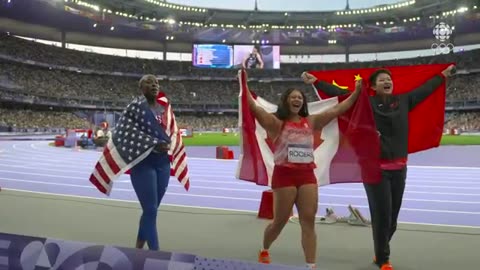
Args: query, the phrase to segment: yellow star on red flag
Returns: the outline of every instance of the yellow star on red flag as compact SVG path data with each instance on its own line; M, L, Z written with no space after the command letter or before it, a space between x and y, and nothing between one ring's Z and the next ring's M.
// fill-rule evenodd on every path
M334 79L332 82L332 85L337 86L339 88L343 89L348 90L348 86L342 86L338 84ZM354 80L355 82L363 79L360 74L356 74L358 75L354 75Z

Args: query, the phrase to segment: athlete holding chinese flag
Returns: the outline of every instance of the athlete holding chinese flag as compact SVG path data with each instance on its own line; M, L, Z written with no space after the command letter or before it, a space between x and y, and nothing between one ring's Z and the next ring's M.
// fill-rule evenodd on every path
M370 98L376 124L381 143L382 179L380 184L364 184L368 199L372 223L373 236L375 255L374 262L381 270L393 270L390 260L390 241L396 230L398 217L400 210L404 193L407 170L407 158L410 151L409 141L415 138L409 138L410 119L409 113L444 84L446 78L452 75L454 65L450 65L446 69L431 76L429 80L413 90L398 94L393 94L392 72L386 68L373 71L369 77L370 88L375 92ZM311 84L315 87L319 94L327 97L344 95L351 92L334 80L329 80L333 83L326 82L325 74L312 74L304 72L302 78L306 84ZM417 74L413 71L416 67L402 67L404 74L408 68L409 79L403 79L412 81ZM421 67L431 73L433 69L440 67L439 66ZM444 110L444 104L437 104L437 108ZM391 69L400 71L398 66ZM343 78L346 76L339 76L336 78ZM324 80L318 80L319 76ZM431 130L430 133L438 133ZM336 73L340 74L346 70ZM357 74L355 80L359 79ZM419 149L424 151L425 147Z

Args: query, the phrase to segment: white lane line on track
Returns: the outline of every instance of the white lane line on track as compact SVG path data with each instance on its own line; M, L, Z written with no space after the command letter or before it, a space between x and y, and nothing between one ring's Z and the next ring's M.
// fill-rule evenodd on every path
M460 166L432 166L412 165L407 166L410 168L431 169L431 168L442 169L457 169L476 170L480 170L480 167L470 167L464 166L466 167ZM207 158L193 157L189 157L189 159L198 160L214 160L220 162L239 162L236 159L232 160L225 159ZM51 147L54 149L59 150L73 151L73 150L60 149ZM94 153L102 153L100 152L94 152L91 150L82 150L85 151L90 151ZM48 149L50 148L45 148Z
M410 208L402 207L402 211L425 212L435 213L450 214L455 214L476 215L480 215L480 212L453 211L449 210L444 210L422 209ZM208 196L210 198L223 199L234 200L251 201L260 202L260 199L240 198L221 196ZM317 205L322 206L339 207L348 207L348 204L342 204L320 203ZM175 193L166 193L169 195L180 196L203 197L208 197L206 196L196 195L191 194ZM358 208L368 209L368 205L354 205ZM63 194L66 196L73 197L78 197L74 195L72 196ZM91 197L94 199L99 199L96 197ZM15 190L24 191L19 189ZM122 191L124 190L119 190Z
M91 173L88 169L93 168L93 164L91 168L85 168L82 170L76 170L79 168L83 168L78 165L72 164L63 164L40 162L31 162L29 166L25 165L25 162L18 162L10 160L6 162L1 160L0 161L0 168L4 167L11 168L23 168L32 170L47 171L65 173L69 173L78 175L85 174L85 173L89 175ZM205 170L196 168L190 168L190 177L198 177L221 178L227 178L227 180L239 180L234 176L232 171L219 171L213 175L210 169ZM465 179L474 179L478 181L452 181L430 180L426 180L430 178L419 177L413 176L409 176L410 182L419 183L451 183L467 185L476 185L480 186L480 181L476 178L462 178ZM22 165L11 165L13 164L24 164ZM54 168L46 167L48 166L54 166ZM208 174L201 174L204 172L208 172ZM36 167L38 168L32 168L32 165ZM69 175L64 177L70 177ZM436 179L435 177L430 179ZM222 174L226 173L227 175Z
M480 194L476 193L460 193L440 192L424 191L420 191L410 190L411 188L407 186L405 192L405 193L410 194L408 193L414 194L418 194L437 195L445 195L464 196L480 196ZM320 189L325 190L334 190L353 191L366 191L362 188L353 188L333 187L327 187L329 186Z
M39 192L26 190L12 189L5 189L3 190L18 192L36 194L45 195L55 197L63 197L68 200L72 198L94 200L112 202L118 202L134 204L139 208L138 201L134 200L127 200L108 198L102 198L85 196L73 195L67 195L45 192ZM257 214L257 211L237 209L218 208L214 207L191 206L174 204L162 203L161 206L170 206L182 208L196 209L215 210L220 211L233 212L248 213ZM447 224L424 223L406 222L399 222L399 224L418 225L430 226L439 227L462 228L469 229L480 229L480 226L453 225ZM159 209L162 211L162 208Z
M59 172L68 173L66 174L50 174L40 173L34 172L20 171L0 170L0 172L10 173L17 175L23 175L44 176L54 178L58 178L70 180L88 180L91 172L82 171L81 174L67 174L75 171L66 171L64 170ZM210 178L218 178L225 179L225 176L217 175L203 174L191 173L188 175L195 177L200 177L201 179ZM214 180L196 180L195 182L219 183L230 184L229 180L218 181ZM234 178L226 178L232 181L241 181L243 182L236 182L243 185L253 185L252 183L244 181ZM124 174L119 177L130 177L126 174ZM8 167L14 167L13 165ZM22 167L25 168L30 168L28 167ZM48 170L51 171L56 171L54 170ZM41 170L46 170L45 168ZM84 177L81 175L84 174ZM1 163L0 167L2 167Z
M60 149L52 148L59 151L55 151L53 152L47 151L47 153L50 152L50 155L46 154L46 151L42 152L37 150L29 151L21 151L17 149L16 144L12 146L20 152L24 152L30 156L35 153L38 156L58 157L58 153L70 153L71 155L78 154L79 152L65 149ZM480 170L480 167L465 167L443 166L427 166L409 165L408 168L427 169L431 169L464 170ZM238 160L219 159L211 158L188 157L188 160L194 160L205 161L205 160L218 162L223 163L228 162L226 163L231 163L238 162ZM89 154L96 159L100 156L101 152L90 150L83 150L79 151L83 153ZM78 161L78 155L72 157L71 161L75 160ZM71 159L63 157L60 161L65 161L65 159Z
M0 170L0 172L5 172L15 174L24 175L43 176L55 178L56 178L78 179L83 180L87 178L72 176L59 175L51 174L37 173L21 171ZM448 189L470 190L480 190L480 187L456 186L441 186L427 185L423 185L409 184L409 187L431 188ZM219 183L224 183L227 181L216 181ZM213 181L209 181L213 183L215 182Z
M72 166L79 167L82 165L89 166L93 167L97 160L97 157L91 159L87 159L84 157L76 157L71 159L63 157L63 158L59 155L54 155L54 157L41 157L36 155L34 153L24 156L12 155L11 157L7 156L1 156L0 161L5 163L19 161L33 161L37 162L46 166L54 164L60 166L67 166L71 164ZM472 176L472 171L466 171L459 167L454 167L457 169L450 169L449 175L452 175L452 179L459 180L478 180L479 177L473 177L477 174L476 170L474 176ZM409 177L416 176L421 176L421 178L427 178L438 179L438 177L444 177L446 172L441 172L431 171L436 167L430 167L430 171L425 172L416 170L412 171L409 171L408 175ZM189 161L191 166L203 164L203 162L197 163L195 158L190 158ZM237 166L232 166L232 168L226 168L226 170L220 170L222 171L229 172ZM220 160L214 159L208 159L208 161L216 163ZM478 171L479 176L480 176L480 171ZM212 171L209 168L208 171Z
M90 174L93 170L93 165L89 167L72 164L71 165L65 164L59 164L53 163L53 164L34 162L11 162L13 161L5 162L0 160L0 168L24 168L29 170L34 171L38 170L43 171L60 172L70 174ZM236 179L231 170L223 171L228 175L222 175L222 171L212 174L212 170L207 170L195 168L189 168L190 176L194 175L198 176L202 176L216 178L221 178ZM205 172L208 174L200 174ZM17 164L23 164L21 165L15 165Z
M412 165L408 165L408 168L423 169L435 169L456 170L463 171L467 170L472 171L480 171L480 167L476 167L446 166L424 166ZM228 160L212 158L187 157L189 161L213 161L221 163L225 162L228 163L237 163L239 160ZM80 160L79 157L68 158L64 157L60 159L58 155L60 153L56 153L51 155L37 155L38 157L42 156L46 158L50 158L53 161L59 161L63 162L66 160L81 162L81 158ZM35 152L29 152L29 157L33 158L30 154L39 154ZM91 159L96 162L98 158L97 156L91 156L95 159ZM432 172L427 172L430 173Z
M412 165L407 166L410 168L431 169L449 169L470 170L480 170L480 167L467 167L445 166L426 166ZM52 147L47 144L41 142L34 145L39 144L47 146L42 149L61 150L59 151L54 151L55 153L53 154L57 154L60 152L64 152L69 151L73 153L75 151L66 149L56 148ZM212 158L204 158L190 157L187 159L192 160L214 160L220 162L238 162L238 160L227 160ZM99 155L102 153L101 152L90 150L82 150L82 152L89 152L94 153ZM43 152L35 151L31 151L27 153L39 153L41 154L45 152ZM12 146L16 149L17 143ZM39 149L40 151L40 148L36 148Z
M25 153L21 155L17 153L13 154L13 152L11 156L5 156L5 158L9 158L13 159L18 158L26 158L31 160L34 159L41 159L48 160L52 162L76 162L77 164L88 163L92 162L96 163L100 155L90 156L75 156L65 157L60 154L44 155L40 155L37 153L33 152L31 153ZM192 161L196 163L203 163L197 161L205 161L202 159L190 157L188 159L189 163ZM207 160L221 163L223 160L215 159L209 159ZM237 166L232 163L231 165L232 167ZM89 162L85 162L86 159Z
M195 179L194 183L193 188L205 188L216 189L215 187L209 186L199 186L195 183L202 183L214 185L217 184L225 184L239 187L243 186L247 187L258 187L258 190L264 190L268 187L254 185L248 182L236 179L233 181L227 182L229 181L202 180ZM420 191L412 190L411 186L407 185L405 192L407 194L415 194L438 195L465 196L469 196L480 197L480 193L468 193L448 192ZM320 194L325 191L359 191L364 192L364 188L350 188L337 185L338 186L328 186L320 187ZM54 178L60 178L66 180L81 180L78 182L83 183L88 182L88 178L86 174L86 177L54 176ZM131 180L117 180L113 183L120 184L130 184ZM172 181L170 185L176 185L176 179L169 180ZM257 190L255 189L237 189L246 191L251 190ZM120 179L129 177L125 175L118 178ZM349 185L358 185L358 183L348 184ZM190 174L195 176L198 174ZM29 180L34 182L37 180ZM233 188L232 190L238 190ZM0 180L5 178L0 178Z
M96 188L92 185L86 185L72 184L53 182L39 181L27 180L11 178L0 178L0 180L14 182L27 183L31 184L44 185L59 186L70 187L83 188L87 189L96 190ZM241 197L219 196L215 195L193 194L171 192L167 190L167 194L171 195L180 196L195 197L234 200L260 201L260 199L257 199ZM404 201L432 202L435 203L462 204L480 204L480 202L462 201L431 200L418 199L414 199L404 198ZM333 194L320 194L320 198L327 197L354 198L358 198L366 200L365 196L336 195ZM451 213L473 213L480 214L480 212L473 212L457 211L449 210L427 209L422 209L427 211ZM114 188L115 191L129 192L133 193L135 191L130 188ZM205 189L222 190L228 190L230 189L218 188L207 188ZM176 185L172 187L183 189L183 186ZM255 192L261 193L261 190ZM245 190L241 190L239 191L245 192ZM253 189L248 191L254 191ZM416 212L419 209L415 209Z

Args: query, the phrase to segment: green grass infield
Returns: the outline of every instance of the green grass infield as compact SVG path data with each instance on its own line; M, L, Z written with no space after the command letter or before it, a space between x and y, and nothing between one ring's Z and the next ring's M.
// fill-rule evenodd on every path
M237 133L207 133L195 132L193 137L184 137L183 139L185 146L238 146L240 138ZM480 145L480 135L462 135L458 136L452 135L443 135L441 142L442 145Z

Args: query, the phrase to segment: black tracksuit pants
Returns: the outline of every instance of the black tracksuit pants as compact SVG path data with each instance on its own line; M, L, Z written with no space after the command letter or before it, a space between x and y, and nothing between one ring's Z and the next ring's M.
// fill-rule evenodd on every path
M388 261L390 256L390 246L389 244L397 228L397 221L401 206L405 187L407 168L399 170L382 170L382 180L380 184L373 185L365 184L364 185L368 199L371 218L371 222L373 235L375 256L376 256L376 263L380 266Z

